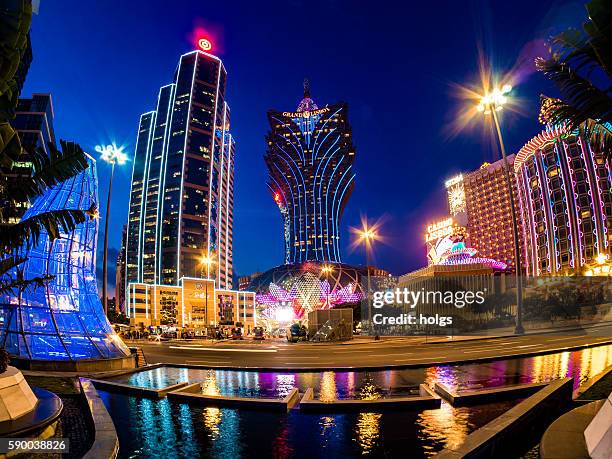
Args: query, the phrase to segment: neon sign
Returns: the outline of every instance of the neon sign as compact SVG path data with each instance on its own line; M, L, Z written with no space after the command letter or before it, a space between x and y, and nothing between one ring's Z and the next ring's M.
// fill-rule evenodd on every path
M433 223L427 225L426 233L425 238L426 242L430 242L453 234L454 226L452 217Z
M210 51L212 48L212 44L208 39L202 38L198 40L198 46L201 50L206 51Z
M329 107L325 107L320 109L315 110L298 112L283 112L282 115L287 117L296 118L309 118L309 117L328 112L330 111Z

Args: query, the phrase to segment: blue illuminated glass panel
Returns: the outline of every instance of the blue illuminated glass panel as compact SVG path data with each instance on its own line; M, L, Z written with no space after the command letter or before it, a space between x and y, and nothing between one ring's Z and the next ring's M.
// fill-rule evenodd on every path
M114 332L105 316L99 296L95 274L95 260L98 225L98 219L88 219L74 230L51 242L47 231L42 231L37 245L29 250L21 249L19 254L28 258L22 266L25 277L54 276L44 287L34 288L0 297L0 345L15 357L27 359L62 360L96 359L125 357L131 353ZM67 208L87 210L97 201L97 179L95 161L91 158L89 168L75 177L52 188L37 199L24 215L23 220L48 211Z

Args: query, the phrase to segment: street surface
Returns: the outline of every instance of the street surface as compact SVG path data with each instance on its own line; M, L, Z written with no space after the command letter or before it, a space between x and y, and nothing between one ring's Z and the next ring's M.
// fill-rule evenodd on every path
M260 341L256 342L247 338L242 341L213 341L207 340L153 342L142 340L125 342L131 346L138 346L142 348L148 363L168 363L209 366L219 368L326 369L427 366L443 363L454 363L540 354L606 344L612 344L612 324L572 332L575 336L570 336L568 331L536 335L508 336L467 340L457 338L453 341L444 341L444 337L428 338L426 343L424 337L389 337L376 341L368 337L359 337L349 342L337 343L302 343L290 344L280 339Z

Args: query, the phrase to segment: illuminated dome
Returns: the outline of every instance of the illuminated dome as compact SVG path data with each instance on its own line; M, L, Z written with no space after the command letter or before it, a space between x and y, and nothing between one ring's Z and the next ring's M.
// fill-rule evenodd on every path
M258 311L258 319L279 324L289 323L295 320L306 319L308 312L319 309L327 309L343 306L351 307L359 302L365 297L360 282L362 270L346 264L310 261L302 263L281 265L270 270L260 275L251 281L248 289L255 292Z

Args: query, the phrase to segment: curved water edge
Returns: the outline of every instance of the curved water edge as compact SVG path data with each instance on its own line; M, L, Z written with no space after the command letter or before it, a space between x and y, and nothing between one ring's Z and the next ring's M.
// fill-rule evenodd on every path
M444 448L461 444L467 435L517 404L517 400L457 408L443 402L440 409L419 411L407 410L379 413L307 414L294 411L287 413L275 413L228 408L194 406L165 399L154 400L98 391L113 419L120 439L120 457L189 457L226 455L249 456L274 455L282 457L303 456L338 456L385 455L409 457L427 457ZM510 384L541 382L564 377L573 377L575 387L612 365L612 345L567 352L478 364L446 365L417 369L374 371L294 373L290 372L263 372L162 367L138 373L116 377L111 380L153 388L163 387L178 382L203 382L203 392L210 394L279 397L294 388L315 387L316 397L325 400L348 398L373 398L407 394L422 382L429 384L439 382L456 389L490 388Z

